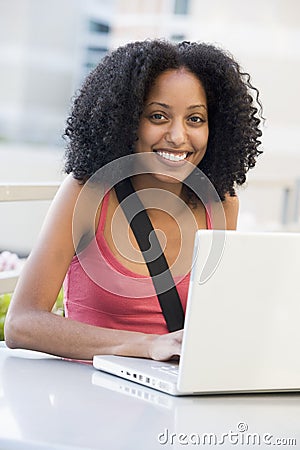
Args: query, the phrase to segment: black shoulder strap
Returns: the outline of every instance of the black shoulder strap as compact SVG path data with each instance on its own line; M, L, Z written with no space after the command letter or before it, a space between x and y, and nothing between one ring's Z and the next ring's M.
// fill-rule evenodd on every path
M148 215L143 205L135 191L129 178L128 178L115 185L115 189L117 196L119 202L132 229L149 270L165 320L169 331L175 331L183 328L184 324L184 314L182 306L172 275L170 271L165 257Z

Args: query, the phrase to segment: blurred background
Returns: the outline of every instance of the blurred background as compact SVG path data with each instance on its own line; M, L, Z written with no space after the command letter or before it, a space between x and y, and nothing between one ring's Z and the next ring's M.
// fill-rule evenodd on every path
M265 154L260 157L256 168L249 172L247 186L239 189L240 207L239 230L300 231L300 86L299 82L300 64L300 2L296 0L253 0L249 3L241 0L0 0L0 183L43 182L58 182L63 179L62 166L64 149L63 132L73 96L85 77L108 51L128 42L147 38L162 37L173 41L192 40L209 42L230 50L244 70L251 74L253 83L259 89L266 119L263 129L262 148ZM33 245L49 205L48 201L27 203L0 203L0 250L14 251L25 257Z

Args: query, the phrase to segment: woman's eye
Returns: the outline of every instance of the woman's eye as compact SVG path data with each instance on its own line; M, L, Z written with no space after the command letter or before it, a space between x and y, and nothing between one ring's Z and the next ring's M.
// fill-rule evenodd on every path
M193 116L189 118L190 121L194 123L200 123L204 122L204 119L200 118L202 117L197 116Z
M157 113L150 115L150 117L151 119L159 121L165 119L165 116L164 115L159 113Z

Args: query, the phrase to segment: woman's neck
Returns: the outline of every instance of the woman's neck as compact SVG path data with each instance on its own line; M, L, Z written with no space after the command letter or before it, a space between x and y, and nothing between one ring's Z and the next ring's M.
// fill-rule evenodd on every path
M151 174L143 174L139 175L136 175L131 178L132 183L135 190L137 191L145 189L156 189L168 192L176 196L181 198L182 196L183 184L180 182L170 182L162 181L156 178Z
M135 190L137 192L141 191L139 195L141 201L150 216L161 216L166 214L176 217L183 213L187 207L185 191L183 188L183 184L179 182L170 182L170 183L157 179L150 174L144 174L142 175L137 175L131 178L132 183Z

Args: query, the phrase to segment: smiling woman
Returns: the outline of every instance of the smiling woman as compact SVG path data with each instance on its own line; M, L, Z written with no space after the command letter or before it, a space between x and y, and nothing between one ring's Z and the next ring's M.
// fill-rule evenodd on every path
M10 306L5 326L7 346L34 349L70 358L91 359L96 353L146 357L161 360L180 355L182 330L169 333L149 270L134 233L132 223L123 212L116 190L125 186L120 180L129 179L141 206L146 212L170 268L172 287L176 288L181 310L185 311L186 306L195 230L219 227L219 223L212 222L213 212L217 204L226 220L222 227L236 229L238 206L235 188L245 182L247 171L255 165L260 139L260 105L257 89L251 85L249 75L242 72L237 62L226 52L208 44L183 42L176 45L163 40L148 40L124 45L106 56L87 78L74 102L65 133L68 144L65 157L65 170L68 174L52 204L38 241L24 268ZM66 317L59 317L51 312L63 282ZM141 234L151 248L154 231L148 234L140 223ZM216 194L212 200L207 194L208 185ZM176 307L170 297L170 310ZM164 290L167 300L170 291ZM166 277L165 271L157 274Z
M157 77L147 97L137 133L138 139L134 149L137 153L154 152L159 156L161 162L175 169L184 165L186 160L196 166L201 162L207 147L209 130L208 123L206 94L201 82L194 74L182 67L178 69L168 70ZM155 173L154 176L161 179L164 175Z

